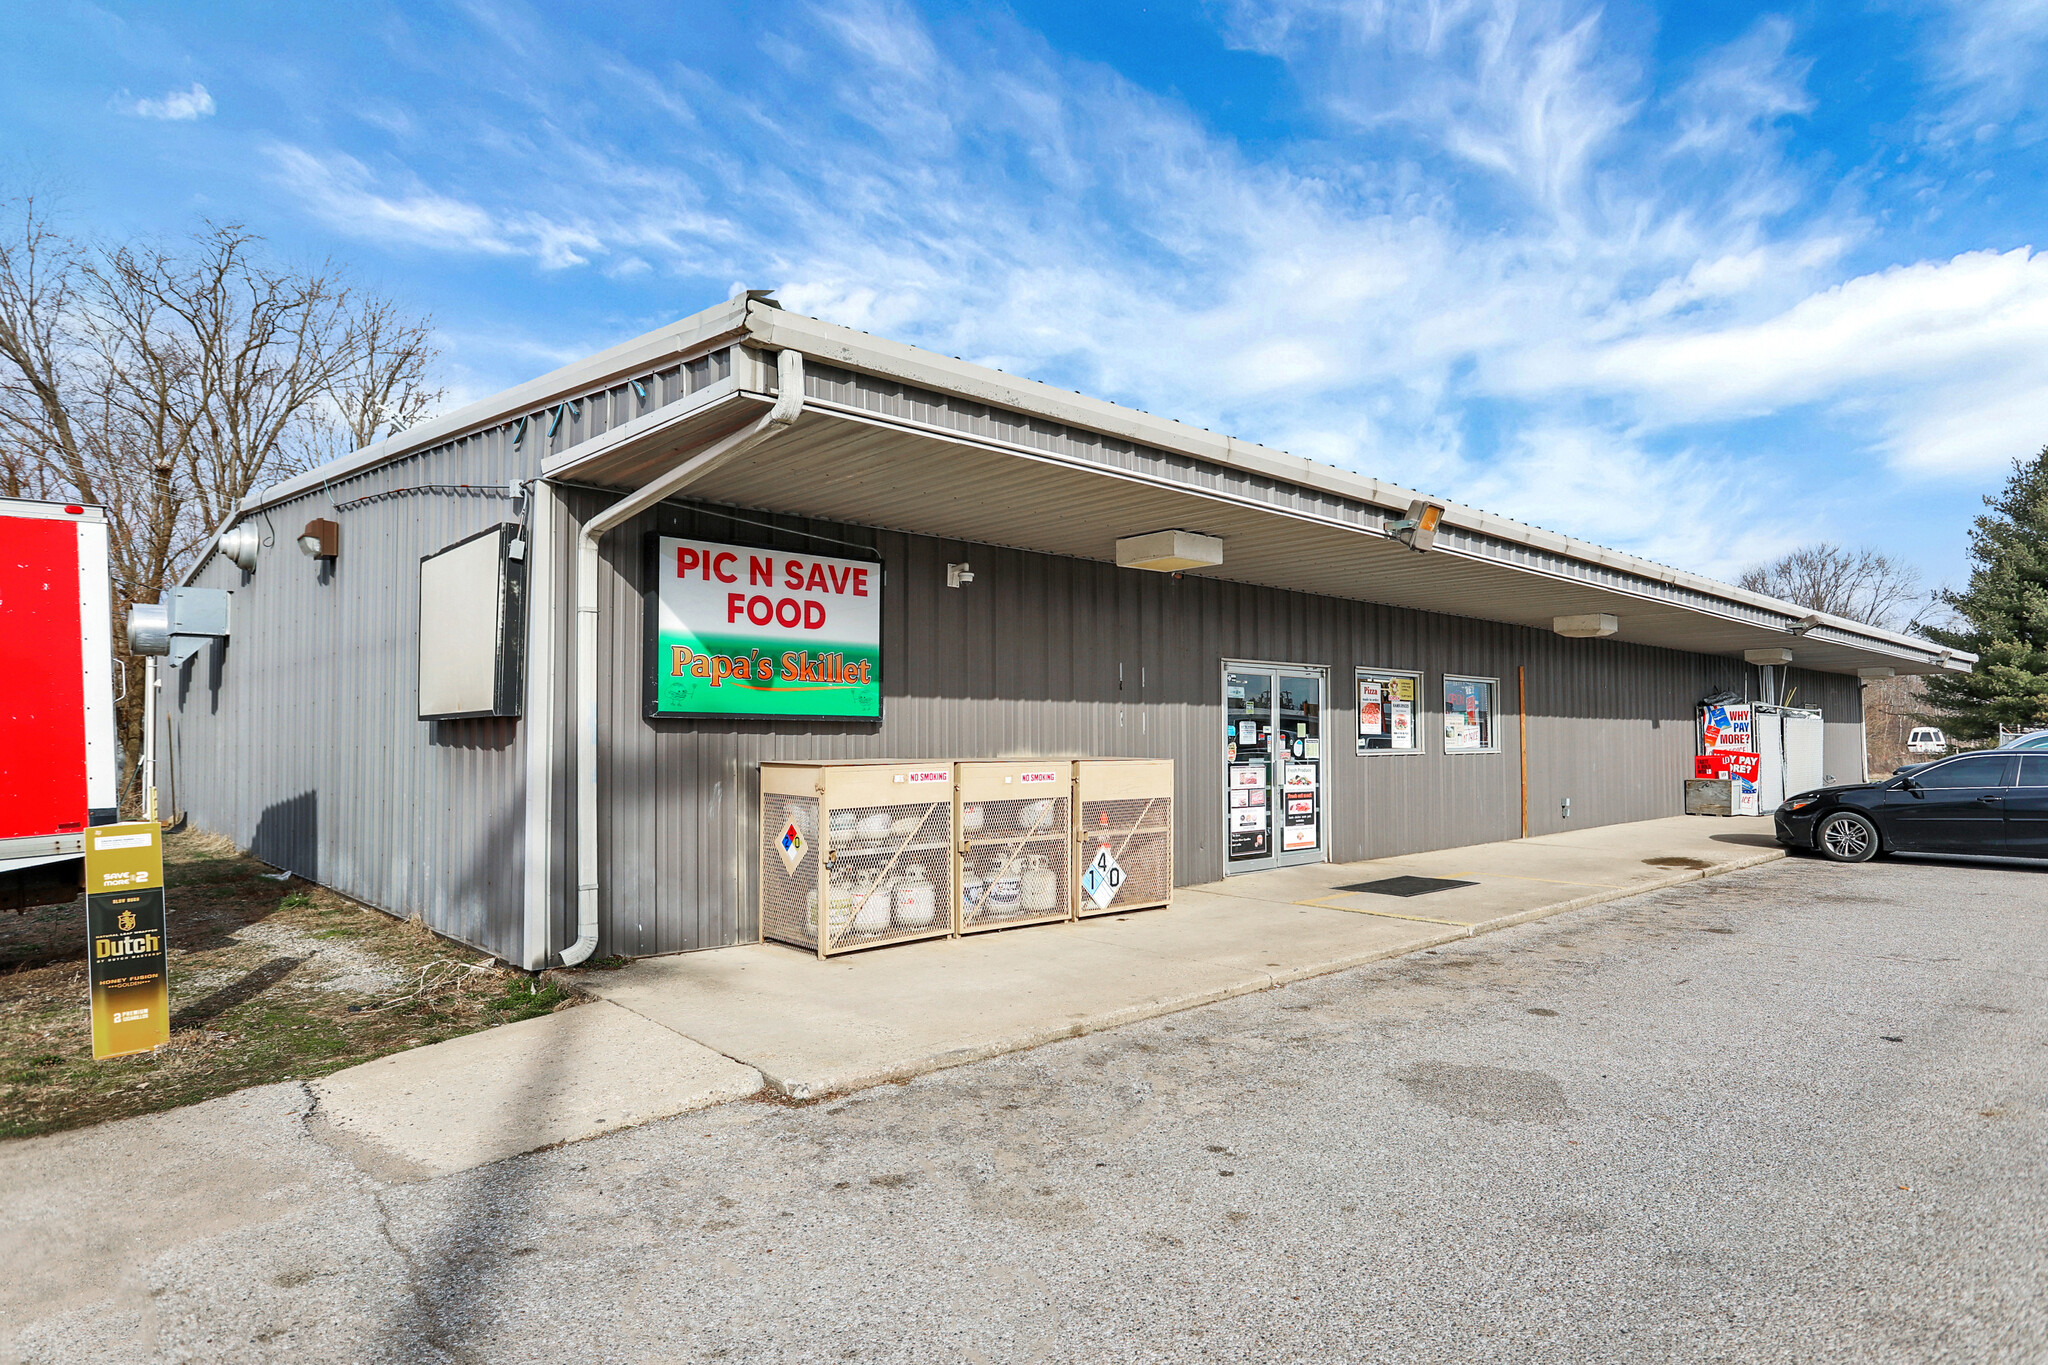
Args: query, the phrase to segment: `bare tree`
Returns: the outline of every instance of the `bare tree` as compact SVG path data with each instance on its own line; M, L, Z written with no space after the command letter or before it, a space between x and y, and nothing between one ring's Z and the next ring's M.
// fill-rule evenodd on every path
M1891 627L1923 598L1917 569L1872 548L1851 550L1825 541L1792 551L1774 561L1750 567L1736 580L1740 587L1832 615L1880 627Z
M327 393L352 449L360 449L413 425L440 403L445 391L427 388L427 376L435 355L429 321L405 314L388 298L364 297L351 317L346 349L350 359Z
M117 625L133 602L155 602L253 487L282 479L413 422L441 396L425 384L434 356L428 322L407 315L391 300L358 291L331 262L309 270L275 266L260 256L260 240L235 224L209 224L184 245L92 245L63 235L31 197L14 202L0 253L0 489L16 495L71 498L104 506L108 517ZM124 739L139 735L139 706L122 707Z

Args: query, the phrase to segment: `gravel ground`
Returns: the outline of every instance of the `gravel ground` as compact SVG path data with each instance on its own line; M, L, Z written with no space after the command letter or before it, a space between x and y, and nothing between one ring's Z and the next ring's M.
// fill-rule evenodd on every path
M807 1107L745 1102L423 1184L379 1186L348 1168L303 1182L278 1216L168 1249L125 1277L129 1289L22 1324L14 1348L24 1360L611 1361L2037 1361L2047 1357L2048 872L1893 862L1846 868L1800 859L1620 902L1436 951ZM306 1136L308 1168L332 1155Z

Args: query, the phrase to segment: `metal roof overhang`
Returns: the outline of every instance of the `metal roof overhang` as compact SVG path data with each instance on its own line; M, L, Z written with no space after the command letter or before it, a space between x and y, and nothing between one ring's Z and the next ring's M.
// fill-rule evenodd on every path
M1225 562L1190 574L1551 630L1552 617L1607 613L1619 618L1619 641L1738 658L1747 650L1789 648L1796 667L1838 673L1885 667L1903 674L1969 668L1932 644L1830 621L1800 636L1783 628L1793 607L1744 594L1717 600L1686 584L1675 585L1539 552L1484 535L1450 532L1428 553L1411 552L1380 529L1395 510L1361 505L1350 520L1123 469L813 398L790 430L705 474L686 491L693 500L1113 563L1115 539L1169 527L1222 537ZM737 375L677 409L665 409L563 453L546 470L550 478L624 491L640 487L763 412L771 396L739 389Z

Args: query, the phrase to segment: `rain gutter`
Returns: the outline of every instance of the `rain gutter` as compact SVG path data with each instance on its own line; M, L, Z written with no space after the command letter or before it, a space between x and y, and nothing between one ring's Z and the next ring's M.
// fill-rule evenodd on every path
M562 966L576 966L589 958L598 944L599 862L598 821L599 703L599 585L601 541L608 532L688 486L726 462L774 438L795 422L804 407L804 356L795 349L783 349L777 357L778 394L768 414L708 445L673 469L626 496L586 522L578 541L576 571L576 692L579 720L576 745L577 939L561 953Z

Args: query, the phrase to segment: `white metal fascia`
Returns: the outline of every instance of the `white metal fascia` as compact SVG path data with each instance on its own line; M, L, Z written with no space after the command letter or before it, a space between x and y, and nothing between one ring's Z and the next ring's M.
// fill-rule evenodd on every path
M565 450L542 467L543 478L573 480L578 469L631 446L659 439L664 432L688 422L723 402L739 397L765 407L773 397L743 392L737 372L664 407L660 407Z
M741 336L742 300L734 299L556 370L531 381L428 421L281 483L254 491L241 503L241 514L289 499L300 494L479 429L498 425L670 360L678 359Z
M1210 431L811 318L750 300L744 315L748 341L767 350L791 347L818 361L1009 410L1398 512L1423 496L1446 507L1445 522L1455 528L1785 617L1788 625L1812 615L1810 609L1393 484ZM1887 654L1902 650L1964 670L1976 657L1958 651L1948 653L1927 641L1840 618L1822 615L1821 625L1859 641L1882 642Z
M1182 483L1143 471L1094 463L989 436L975 435L822 399L808 399L808 409L858 423L910 433L926 439L993 452L1121 482L1140 485L1292 521L1303 522L1353 534L1379 538L1375 529L1311 511L1276 505L1240 494ZM1585 582L1542 566L1498 558L1440 541L1433 553L1614 596L1763 631L1771 628L1735 614L1652 596L1625 583ZM1940 663L1950 669L1941 646L1900 636L1907 650L1876 643L1876 637L1890 633L1870 632L1862 638L1828 641L1888 656Z

